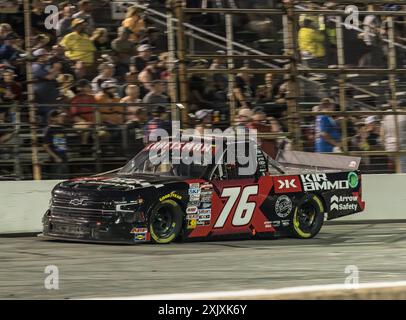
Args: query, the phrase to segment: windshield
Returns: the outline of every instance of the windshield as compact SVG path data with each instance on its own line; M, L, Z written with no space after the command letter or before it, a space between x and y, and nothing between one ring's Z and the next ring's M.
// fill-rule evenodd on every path
M164 163L157 163L156 159L150 156L149 150L144 149L124 166L119 172L119 174L128 175L136 173L145 174L151 174L163 176L178 176L194 178L201 178L208 167L207 165L199 164L193 162L189 158L185 157L182 159L170 156L170 163L162 162ZM164 157L164 153L159 156ZM168 150L163 152L169 152ZM192 162L190 165L189 162Z
M148 146L124 166L118 173L123 175L140 174L148 174L164 176L174 176L194 178L201 178L213 168L216 162L215 157L215 152L211 145L206 146L202 144L190 143L181 143L179 144L167 142L157 143ZM258 171L274 174L283 174L285 171L282 166L268 155L259 149L256 150L250 154L254 154L254 161L262 167ZM177 154L172 152L178 147L183 151ZM226 152L224 152L222 157L220 157L220 162L224 161ZM158 152L154 153L153 150L161 150ZM182 152L186 149L186 152Z

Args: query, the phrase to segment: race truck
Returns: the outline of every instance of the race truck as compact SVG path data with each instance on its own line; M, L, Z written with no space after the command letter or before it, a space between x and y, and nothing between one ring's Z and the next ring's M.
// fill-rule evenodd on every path
M226 160L225 154L239 142L225 143L218 149L212 142L178 141L170 138L165 141L154 142L147 146L123 167L106 174L68 180L57 184L52 191L50 206L43 216L43 238L89 242L140 243L150 242L166 244L176 240L183 241L234 238L242 239L289 236L306 239L316 237L325 221L364 211L365 204L362 200L361 185L361 175L358 169L360 158L354 157L293 151L280 151L275 160L264 153L258 144L253 145L254 150L250 159L255 162L254 171L242 170L246 164ZM161 156L170 154L168 163L156 161L157 153ZM206 160L191 158L191 151L203 154ZM159 150L151 156L151 151Z

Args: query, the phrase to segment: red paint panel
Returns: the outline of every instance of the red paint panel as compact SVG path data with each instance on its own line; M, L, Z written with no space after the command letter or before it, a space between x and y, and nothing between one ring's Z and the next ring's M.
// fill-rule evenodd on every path
M263 176L257 182L253 179L249 179L221 181L217 181L213 182L214 189L213 189L211 218L210 225L206 226L197 226L189 235L189 237L205 237L210 234L215 235L221 235L234 234L249 233L254 234L258 232L274 232L274 228L265 228L265 222L268 220L265 215L261 212L260 207L268 195L270 194L273 184L272 178L269 176ZM251 203L255 203L255 207L253 215L249 223L243 226L233 226L232 221L243 191L245 187L256 185L258 186L258 194L249 196L247 201ZM241 191L228 216L222 228L213 228L220 215L228 199L220 197L224 188L229 188L232 187L240 187Z

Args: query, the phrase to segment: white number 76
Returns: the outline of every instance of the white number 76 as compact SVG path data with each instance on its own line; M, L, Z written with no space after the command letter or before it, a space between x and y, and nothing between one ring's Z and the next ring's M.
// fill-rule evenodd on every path
M248 186L243 189L241 196L233 217L232 224L234 226L243 226L248 224L251 220L256 206L256 202L248 202L249 196L258 194L258 185L251 185L253 186ZM241 187L233 187L229 188L224 188L222 191L221 197L227 197L228 199L215 224L213 228L222 228L224 225L241 192Z

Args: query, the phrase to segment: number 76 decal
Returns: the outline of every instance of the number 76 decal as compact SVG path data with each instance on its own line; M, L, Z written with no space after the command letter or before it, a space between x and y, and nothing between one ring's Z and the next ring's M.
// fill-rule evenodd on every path
M241 193L241 196L233 216L232 223L233 226L243 226L248 224L251 220L256 206L256 202L248 202L248 198L253 195L258 195L258 185L246 186L241 192L241 187L236 187L224 188L222 191L221 197L227 197L228 199L221 212L213 228L222 228L224 225L231 211L240 195Z

